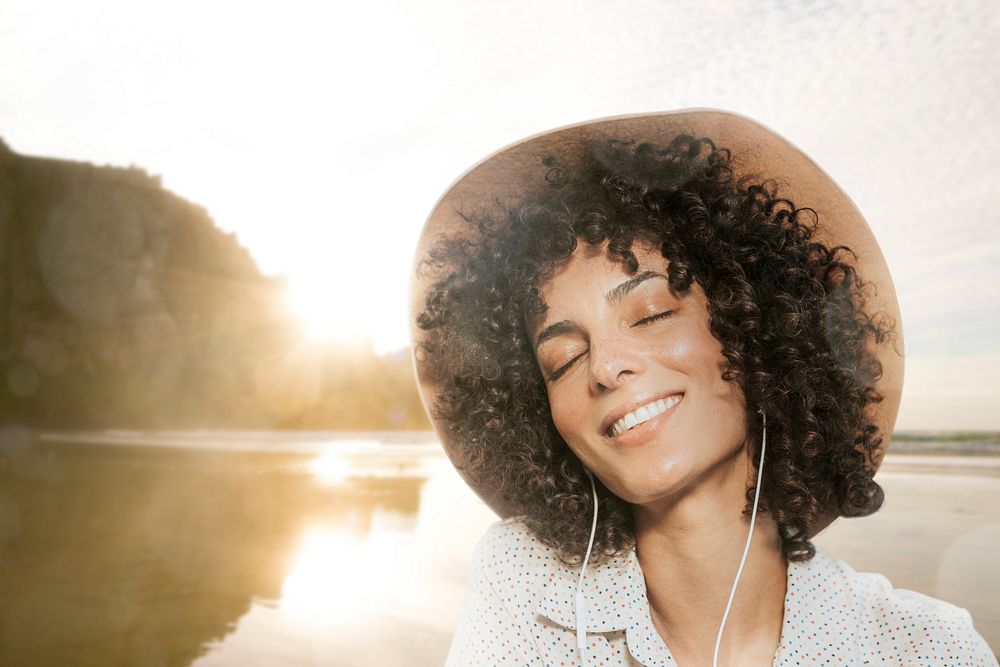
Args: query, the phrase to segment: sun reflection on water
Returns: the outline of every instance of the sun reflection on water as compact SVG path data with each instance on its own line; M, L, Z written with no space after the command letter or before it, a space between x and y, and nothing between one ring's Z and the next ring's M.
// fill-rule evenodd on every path
M340 455L328 452L321 455L310 462L309 467L310 471L320 482L330 485L342 483L353 473L353 466Z
M308 470L318 482L326 486L339 486L351 479L385 480L408 478L427 478L430 474L427 464L438 461L444 456L437 445L425 443L382 445L367 441L337 440L336 446L322 452L308 463Z
M395 617L413 610L416 593L413 546L423 477L424 456L415 456L410 446L377 447L370 442L338 441L336 448L322 453L307 464L311 476L322 486L328 487L323 493L330 503L330 513L305 527L296 545L283 583L279 611L312 628L360 628L388 615Z
M348 620L361 620L362 614L398 590L400 583L399 551L389 541L372 533L361 539L345 532L325 527L315 527L304 534L282 588L281 609L307 622L337 622L340 627Z

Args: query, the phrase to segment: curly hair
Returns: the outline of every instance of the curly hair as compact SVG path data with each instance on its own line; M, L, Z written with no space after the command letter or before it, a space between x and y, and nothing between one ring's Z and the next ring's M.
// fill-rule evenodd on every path
M631 141L596 142L575 172L563 167L557 155L545 157L543 193L508 208L499 202L472 214L463 213L472 233L438 239L422 269L433 270L435 279L416 324L428 334L416 351L423 370L440 386L430 409L458 450L452 459L469 480L515 509L539 541L553 547L566 564L580 564L589 541L593 498L583 466L553 425L545 385L525 322L546 309L538 287L582 243L607 246L607 252L633 275L639 267L631 246L638 238L653 242L669 262L669 286L684 294L696 280L708 300L710 330L723 346L724 381L738 383L746 400L749 452L756 467L760 454L759 408L768 416L768 457L759 509L776 521L785 558L802 562L816 555L806 527L828 513L849 517L871 515L883 505L884 491L874 480L873 455L883 441L866 408L884 398L874 388L883 366L866 347L869 337L877 344L894 337L892 319L864 312L871 285L863 281L845 255L856 256L847 246L828 247L812 238L820 220L815 212L779 195L779 182L752 175L737 176L731 152L708 139L679 135L666 147ZM593 552L597 562L635 546L631 507L598 482L600 514ZM749 480L744 513L751 514L756 478Z

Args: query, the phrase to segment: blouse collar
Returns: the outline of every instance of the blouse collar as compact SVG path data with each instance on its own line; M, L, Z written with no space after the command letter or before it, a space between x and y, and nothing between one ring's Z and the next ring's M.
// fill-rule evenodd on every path
M644 578L633 546L626 554L617 556L602 564L589 568L584 578L583 589L587 605L587 631L595 633L625 631L629 650L642 664L651 666L667 666L675 664L666 646L652 624ZM836 563L816 545L816 554L811 560L803 562L789 561L781 639L774 664L782 664L792 639L796 647L819 641L830 632L831 617L844 619L846 614L831 614L832 610L850 611L852 606L846 587L836 585L838 575L843 576ZM576 630L575 597L579 574L577 570L561 564L550 573L541 602L535 612L568 630Z

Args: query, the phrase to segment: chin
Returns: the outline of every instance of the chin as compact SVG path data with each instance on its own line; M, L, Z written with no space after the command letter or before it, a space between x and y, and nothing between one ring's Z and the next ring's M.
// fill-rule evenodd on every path
M632 505L645 505L660 501L676 493L682 486L677 479L666 479L662 476L651 477L647 476L638 477L631 476L621 484L620 490L611 489L619 498Z
M641 467L641 472L633 471L625 472L619 480L619 491L611 490L620 498L631 505L646 505L661 501L682 491L687 487L692 477L692 471L681 461L674 460L669 463L664 462L658 471L655 464Z

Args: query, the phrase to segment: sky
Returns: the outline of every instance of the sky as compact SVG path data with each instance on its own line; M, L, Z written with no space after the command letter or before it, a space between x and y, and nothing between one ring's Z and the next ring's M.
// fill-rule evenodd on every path
M1000 144L999 13L989 2L857 2L662 0L549 1L369 0L364 3L253 2L0 0L0 136L17 152L121 166L136 165L161 177L165 187L206 208L219 226L236 235L267 275L286 274L292 287L291 299L313 329L341 339L370 337L379 351L407 346L407 289L413 249L424 220L442 191L467 168L496 149L533 133L601 116L702 106L729 109L757 119L799 145L845 189L866 216L892 272L902 313L907 360L898 429L1000 429L1000 236L997 232L1000 169L992 154Z

